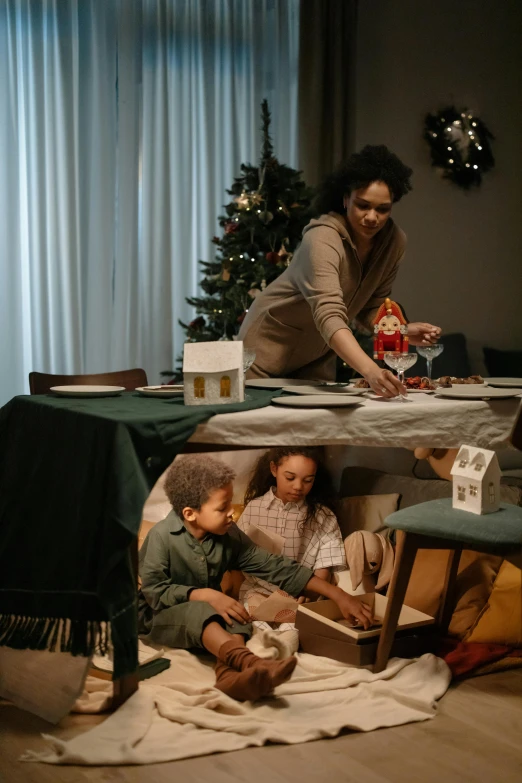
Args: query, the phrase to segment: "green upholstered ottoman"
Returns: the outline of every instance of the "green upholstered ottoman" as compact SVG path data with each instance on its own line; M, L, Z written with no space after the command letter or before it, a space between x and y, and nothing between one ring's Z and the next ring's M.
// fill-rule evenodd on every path
M382 671L386 666L396 630L398 619L418 549L447 549L451 551L447 569L438 623L441 634L447 632L453 609L456 579L462 549L469 549L490 554L501 555L522 569L522 507L502 503L497 512L484 515L479 515L453 508L451 498L443 498L412 506L394 513L386 518L385 525L398 531L394 570L387 595L388 600L373 671Z
M438 537L465 544L465 548L498 554L510 553L522 547L522 507L501 503L499 511L483 515L479 515L453 508L451 498L442 498L406 508L393 513L385 519L386 527L420 535Z

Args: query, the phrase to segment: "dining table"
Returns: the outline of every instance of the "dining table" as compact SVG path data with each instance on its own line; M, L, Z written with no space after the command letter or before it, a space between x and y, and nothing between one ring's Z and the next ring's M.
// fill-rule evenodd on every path
M410 394L406 400L382 400L360 395L351 407L290 407L273 401L285 401L281 389L247 389L244 402L220 405L185 406L182 398L155 398L128 391L114 397L92 398L62 397L53 394L16 396L0 410L0 649L61 651L84 657L113 648L115 693L122 701L137 688L137 638L136 544L144 503L154 483L178 454L299 445L457 448L464 443L499 451L507 447L521 402L519 397L495 400L443 399L431 394Z

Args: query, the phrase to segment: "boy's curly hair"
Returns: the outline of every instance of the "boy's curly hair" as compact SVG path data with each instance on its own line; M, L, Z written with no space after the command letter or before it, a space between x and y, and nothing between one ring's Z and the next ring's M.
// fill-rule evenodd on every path
M263 495L276 483L275 479L270 470L270 462L274 462L278 467L286 457L300 455L313 460L317 466L316 476L312 488L306 497L307 511L303 524L310 523L314 518L322 505L336 514L337 496L329 474L324 464L321 448L291 447L279 447L268 450L257 462L247 487L244 499L245 505L254 499Z
M389 188L394 202L398 202L401 198L411 190L410 178L413 170L407 166L393 153L384 145L367 145L359 153L354 153L331 174L325 178L320 186L314 204L317 214L322 214L333 211L344 215L343 198L353 191L377 181L384 182Z
M176 459L167 472L164 486L165 492L176 514L183 520L183 508L189 507L199 511L215 489L221 489L231 483L237 475L229 466L215 458L205 455L191 455Z

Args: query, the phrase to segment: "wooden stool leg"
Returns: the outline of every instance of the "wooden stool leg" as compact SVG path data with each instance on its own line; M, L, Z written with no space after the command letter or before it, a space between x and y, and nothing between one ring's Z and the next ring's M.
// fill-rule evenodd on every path
M441 635L446 635L448 630L455 604L455 589L462 548L457 546L454 550L450 551L446 572L439 613L438 620L439 631Z
M139 681L137 672L125 676L113 681L113 695L111 703L111 708L115 710L129 698L134 693L138 690L138 685Z
M397 531L397 542L394 569L387 595L388 601L376 655L373 671L380 672L386 668L394 638L401 609L413 566L418 546L417 538L402 531Z

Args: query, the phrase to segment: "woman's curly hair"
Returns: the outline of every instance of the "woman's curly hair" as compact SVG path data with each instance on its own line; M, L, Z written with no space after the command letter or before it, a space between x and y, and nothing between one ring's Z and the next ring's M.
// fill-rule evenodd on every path
M183 509L187 507L197 510L207 501L214 490L223 488L232 482L236 476L235 472L227 465L219 460L206 455L192 455L178 458L169 468L166 477L164 486L165 492L176 514L183 520Z
M254 499L263 495L276 484L275 477L271 474L270 465L271 461L279 466L285 458L298 455L311 459L316 463L317 469L315 478L312 488L306 497L307 511L303 524L313 520L322 505L336 514L337 496L330 477L323 460L322 450L318 448L290 447L279 447L268 450L258 461L254 469L246 490L244 501L245 505Z
M323 214L332 211L343 214L345 210L343 204L344 197L353 191L377 181L384 182L390 190L394 202L398 202L401 198L411 190L410 178L413 172L393 153L384 145L367 145L359 153L354 153L331 174L325 178L319 188L314 204L317 214Z

